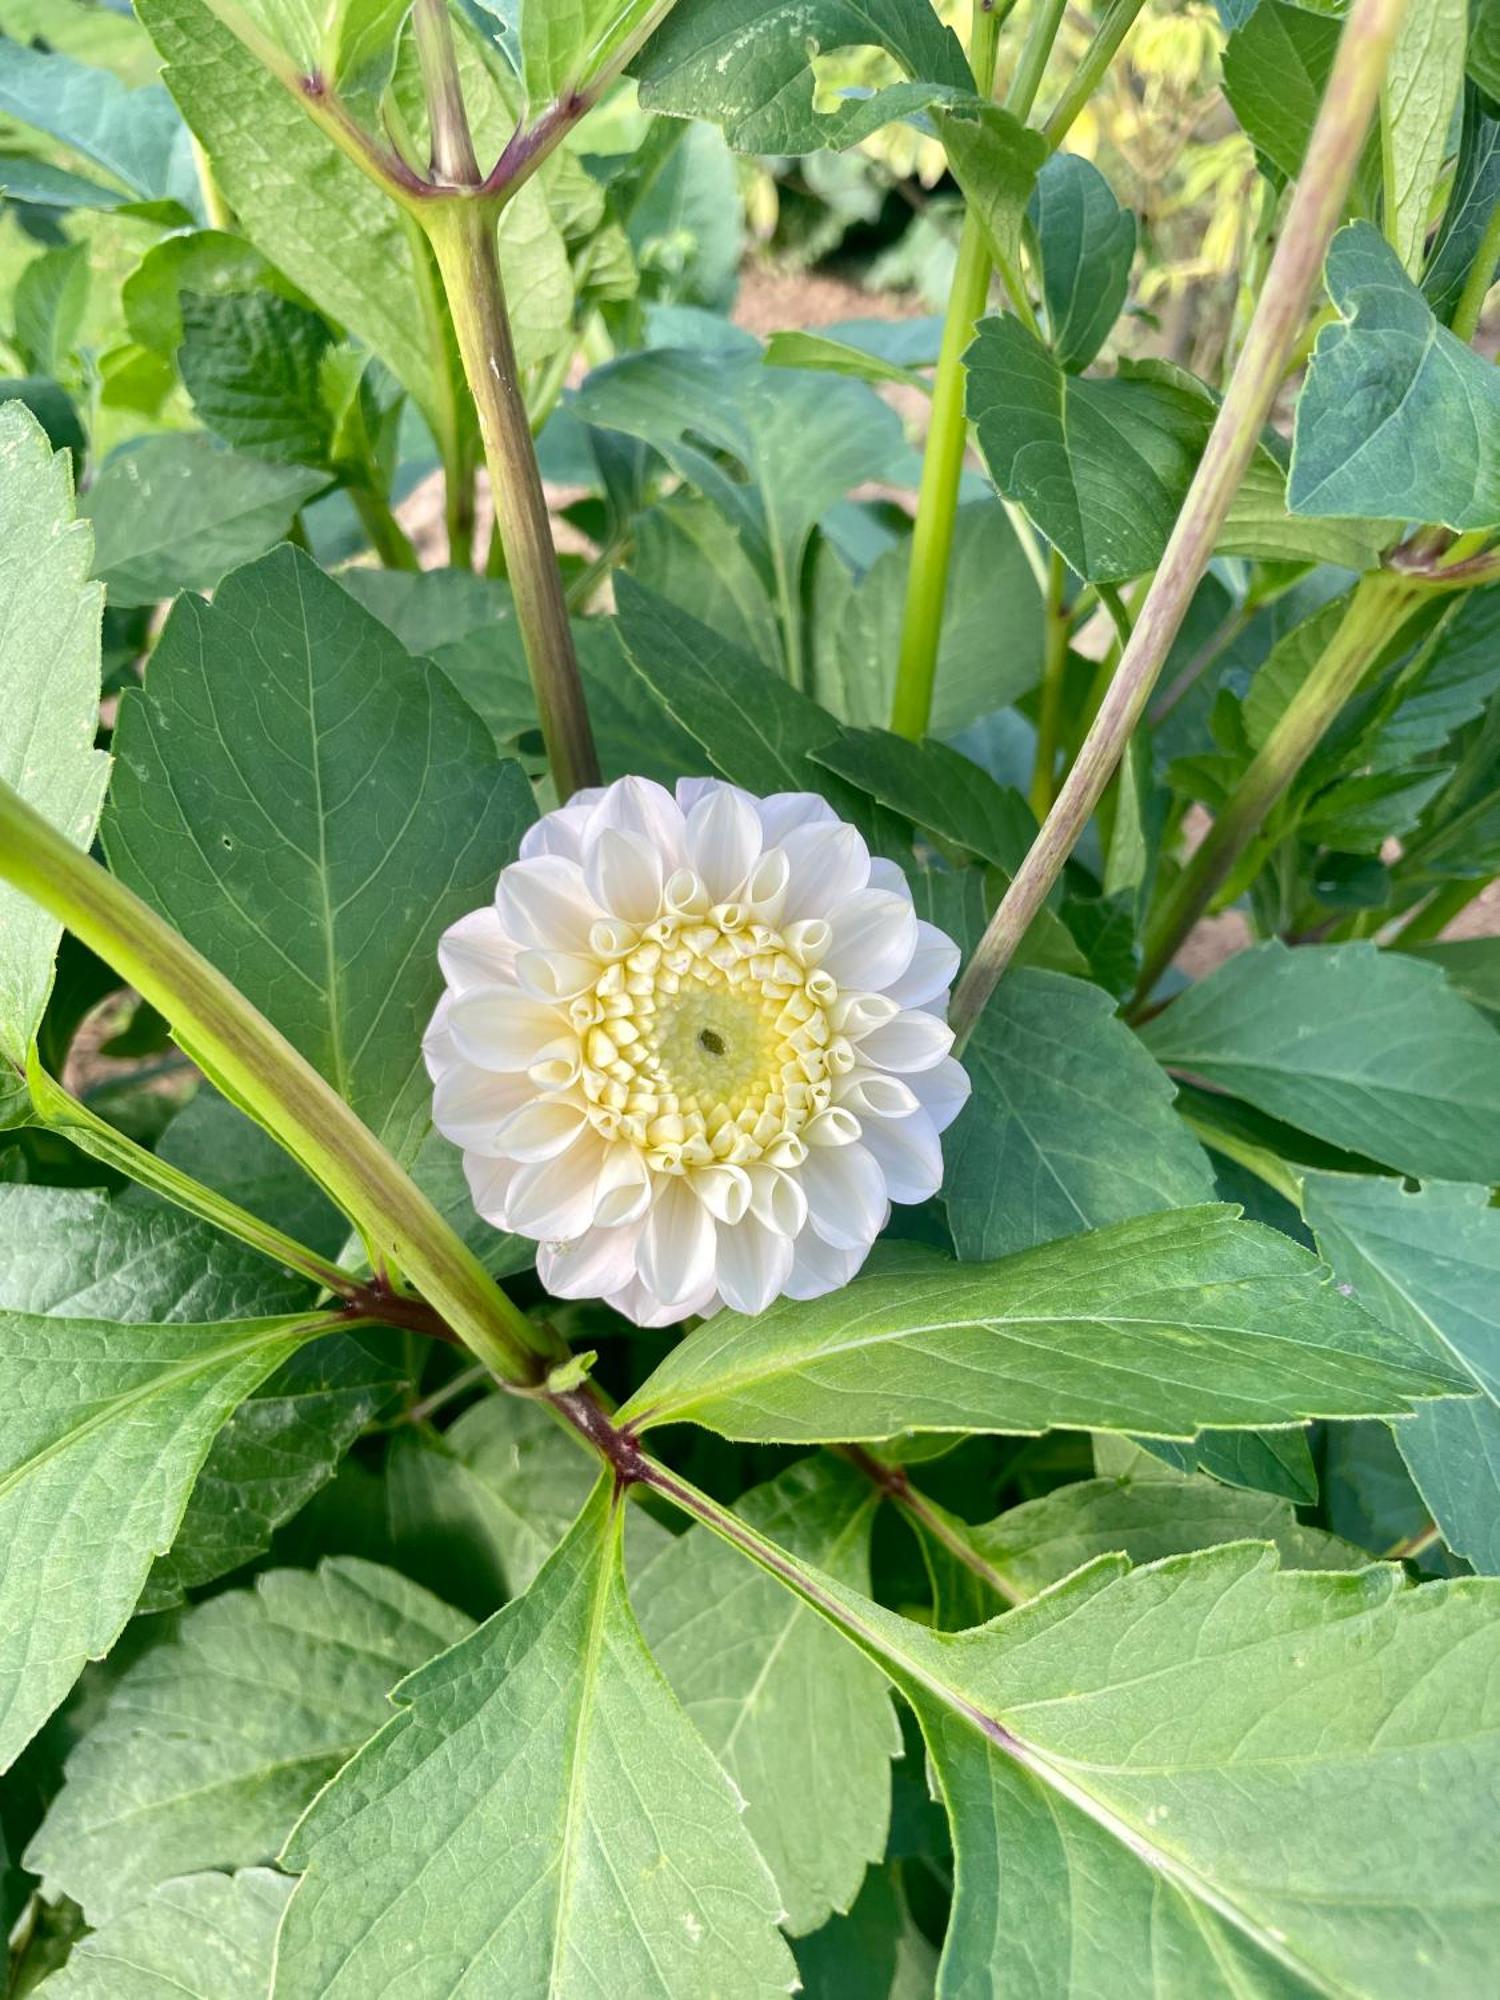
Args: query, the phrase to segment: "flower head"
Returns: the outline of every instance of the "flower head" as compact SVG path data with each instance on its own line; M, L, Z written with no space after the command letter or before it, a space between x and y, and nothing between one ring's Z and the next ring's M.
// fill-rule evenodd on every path
M494 904L452 925L439 946L447 986L425 1040L437 1128L462 1149L476 1210L497 1227L539 1240L538 1274L556 1297L601 1297L639 1325L661 1325L724 1305L756 1313L782 1292L804 1299L836 1288L855 1274L896 1202L922 1202L941 1185L940 1133L969 1093L943 1017L959 952L941 931L917 918L905 878L812 793L757 798L718 780L682 779L674 796L650 780L630 778L579 796L535 825L499 881Z

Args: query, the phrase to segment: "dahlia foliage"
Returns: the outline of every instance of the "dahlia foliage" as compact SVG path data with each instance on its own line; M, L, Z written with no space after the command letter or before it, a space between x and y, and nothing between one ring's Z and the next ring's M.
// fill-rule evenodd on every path
M905 878L817 795L788 792L759 800L717 779L681 779L674 797L655 782L629 777L544 816L500 877L494 903L451 926L439 947L446 985L425 1041L437 1127L462 1149L476 1209L496 1227L536 1239L541 1281L557 1297L601 1297L639 1325L659 1326L724 1306L755 1313L781 1293L806 1299L839 1287L859 1269L895 1203L923 1202L943 1177L939 1138L969 1094L944 1016L959 951L943 932L917 917Z

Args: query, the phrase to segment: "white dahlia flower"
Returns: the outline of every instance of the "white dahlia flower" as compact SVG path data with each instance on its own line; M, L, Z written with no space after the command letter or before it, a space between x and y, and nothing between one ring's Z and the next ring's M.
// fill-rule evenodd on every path
M969 1093L943 1016L959 953L947 936L916 916L905 878L817 795L789 793L758 800L723 781L682 779L674 797L655 782L630 778L578 796L534 825L499 880L494 904L453 924L439 946L446 987L425 1040L437 1128L460 1147L477 1211L495 1227L537 1239L539 1276L554 1296L603 1298L635 1323L655 1327L726 1305L753 1314L781 1293L808 1299L844 1284L861 1265L895 1202L920 1203L941 1185L939 1137Z

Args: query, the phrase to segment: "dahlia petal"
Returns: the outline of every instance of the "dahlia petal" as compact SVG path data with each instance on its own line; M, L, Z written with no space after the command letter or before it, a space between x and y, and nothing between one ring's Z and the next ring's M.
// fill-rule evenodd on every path
M715 1223L707 1208L698 1200L682 1176L668 1176L648 1212L641 1232L638 1266L641 1282L664 1304L693 1296L714 1283Z
M565 1152L585 1130L587 1119L582 1103L560 1098L535 1099L523 1104L510 1115L495 1136L496 1150L522 1163L549 1160Z
M517 953L515 959L515 977L522 991L546 1003L566 1002L589 989L598 980L600 968L597 958L585 953L529 949Z
M956 1059L950 1056L930 1070L910 1076L910 1086L917 1096L922 1108L939 1132L948 1128L967 1102L971 1092L971 1084L967 1073Z
M537 1271L543 1285L552 1296L563 1298L598 1298L629 1285L635 1279L639 1222L614 1228L591 1228L574 1241L542 1245L538 1251Z
M681 1301L663 1301L652 1292L640 1278L618 1291L607 1294L604 1302L638 1326L649 1329L669 1326L694 1315L705 1315L715 1309L717 1294L712 1285Z
M448 1025L448 1016L453 996L446 990L438 1001L423 1037L422 1046L424 1064L432 1081L436 1083L445 1072L461 1060Z
M897 863L884 856L872 855L868 887L882 889L900 896L909 903L912 899L910 887L904 872Z
M453 997L445 1023L460 1057L486 1071L523 1071L542 1061L576 1053L576 1037L558 1010L512 987L480 987Z
M496 904L505 932L518 948L587 950L591 926L606 915L588 891L582 867L576 862L556 855L543 855L511 864L502 872L496 892Z
M783 913L792 920L806 916L830 917L846 899L865 889L871 864L868 849L856 828L836 821L831 827L819 823L794 828L778 842L790 862L790 876Z
M795 1254L791 1239L766 1228L752 1215L746 1215L738 1224L718 1229L716 1275L719 1293L727 1307L742 1313L755 1314L763 1311L784 1288Z
M595 805L604 795L604 787L592 787L575 792L566 805L546 814L525 831L519 846L519 858L528 859L548 853L581 863L583 848L583 836Z
M509 1149L497 1137L506 1120L535 1098L535 1088L523 1072L499 1073L483 1071L461 1061L438 1078L433 1094L432 1121L439 1132L454 1144L488 1158L508 1157Z
M592 1225L597 1205L597 1185L604 1146L593 1133L587 1133L556 1157L519 1165L505 1202L506 1227L538 1240L571 1240L582 1235Z
M807 1199L800 1185L790 1174L758 1162L747 1169L751 1184L751 1211L763 1226L790 1239L797 1237L806 1223L808 1211Z
M663 878L661 853L645 836L605 826L593 836L584 863L584 877L591 897L607 912L632 924L644 925L654 921L661 909Z
M785 1294L793 1299L804 1300L817 1297L840 1288L854 1276L867 1256L870 1245L866 1243L847 1249L836 1248L826 1243L810 1229L806 1229L796 1241L792 1266L783 1287Z
M961 955L958 946L936 926L918 918L916 948L907 970L882 990L902 1008L929 1006L939 1013L946 1010L946 993L958 969Z
M836 816L831 806L818 794L806 792L788 792L767 796L757 801L757 809L762 825L764 841L767 847L781 844L787 834L797 828L814 824L828 825L836 822Z
M515 947L506 935L497 910L491 905L469 913L448 927L438 942L438 961L448 988L459 993L475 985L502 984L514 979Z
M856 1068L837 1080L834 1086L834 1105L851 1110L862 1124L867 1117L898 1120L920 1109L920 1101L912 1086L903 1079L879 1070Z
M889 1208L885 1180L876 1159L862 1143L811 1149L798 1177L807 1197L811 1228L834 1248L868 1247L883 1226Z
M717 1222L732 1225L737 1224L749 1210L751 1187L748 1173L742 1168L731 1165L716 1165L696 1169L687 1177L692 1190Z
M596 1187L597 1204L594 1219L596 1227L611 1228L638 1223L644 1216L651 1199L651 1175L638 1151L626 1144L608 1144L606 1148Z
M908 971L917 946L917 920L910 901L884 889L864 888L828 908L834 938L822 966L842 988L881 992Z
M947 1056L954 1039L953 1031L935 1015L919 1010L907 1010L864 1035L857 1045L859 1058L891 1071L910 1073L934 1068Z
M920 1203L938 1192L943 1178L943 1161L940 1141L930 1118L920 1112L896 1120L870 1116L864 1121L863 1142L879 1165L890 1200L904 1204Z
M467 1149L462 1156L464 1171L476 1213L495 1228L505 1230L509 1227L505 1219L506 1204L512 1182L521 1169L515 1161L490 1159Z
M620 779L606 788L594 807L584 835L585 858L606 829L629 834L643 841L658 857L664 875L684 862L685 823L682 811L669 791L653 780L632 776Z
M687 816L686 849L690 865L697 871L707 889L711 903L723 903L738 895L762 851L761 824L752 799L736 788L724 784L698 801Z

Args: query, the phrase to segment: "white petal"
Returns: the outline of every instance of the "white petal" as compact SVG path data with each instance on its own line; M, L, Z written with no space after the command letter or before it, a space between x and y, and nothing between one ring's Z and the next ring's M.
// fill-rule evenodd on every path
M577 1038L558 1010L511 987L478 987L452 999L446 1022L460 1056L481 1069L496 1071L522 1071L541 1061L576 1057Z
M945 1130L958 1115L968 1100L971 1089L970 1079L958 1060L948 1057L933 1069L912 1075L910 1083L923 1109L939 1132Z
M539 1240L570 1240L583 1234L593 1222L597 1204L597 1183L605 1144L589 1131L556 1158L519 1165L505 1202L506 1227Z
M649 1210L641 1232L638 1266L642 1283L664 1304L689 1298L713 1284L716 1230L713 1218L680 1175L667 1177Z
M643 1218L651 1198L651 1176L638 1150L622 1142L607 1146L596 1189L595 1225L602 1228L635 1224Z
M789 792L766 796L756 802L766 847L778 845L793 829L812 824L831 824L837 819L833 809L818 793Z
M497 1073L479 1070L462 1061L438 1078L433 1096L432 1120L438 1131L456 1145L489 1157L505 1157L508 1149L496 1141L502 1124L525 1104L535 1099L535 1088L523 1072Z
M583 870L590 895L606 912L640 926L654 921L661 909L664 857L646 837L605 826L591 840Z
M712 903L721 903L737 897L762 849L761 824L752 799L738 789L726 785L704 796L692 809L687 820L686 845L689 862L703 880Z
M860 1138L861 1128L859 1119L851 1109L841 1105L829 1107L813 1116L802 1129L802 1137L808 1147L835 1148L851 1145Z
M810 1151L797 1178L807 1197L811 1226L824 1241L839 1249L867 1248L882 1228L889 1210L884 1177L874 1157L860 1142L840 1147L821 1147Z
M758 1163L747 1169L751 1183L751 1212L767 1228L790 1239L798 1236L807 1221L807 1198L794 1177L773 1167Z
M717 1295L711 1284L690 1298L679 1301L662 1301L638 1278L619 1291L606 1294L605 1302L624 1317L643 1328L658 1328L672 1325L692 1315L704 1315L715 1309Z
M793 829L778 843L787 855L791 872L784 908L786 918L821 917L834 922L840 905L864 889L868 880L870 856L865 843L854 827L837 822L830 826L815 824Z
M961 954L957 945L938 927L919 919L917 923L917 945L909 966L897 980L886 985L883 990L902 1007L933 1006L933 1011L946 1012L946 1000L934 1005L950 986L959 966Z
M714 1165L693 1170L687 1177L694 1193L718 1222L732 1225L739 1222L749 1209L751 1194L750 1177L744 1168L731 1165Z
M833 942L822 964L842 988L883 991L908 970L917 946L917 921L910 900L881 889L864 889L831 906L826 912L834 931Z
M545 1002L565 1002L585 992L597 982L602 969L598 959L591 954L531 949L519 952L515 960L515 977L523 992Z
M911 901L911 892L905 873L897 863L883 856L872 856L868 886L872 888L879 888L900 895L907 901Z
M855 1275L868 1253L869 1244L850 1249L835 1249L824 1242L809 1228L797 1239L792 1268L783 1286L784 1293L795 1299L810 1299L840 1288Z
M592 787L574 793L567 804L545 815L523 834L519 849L519 859L529 859L545 853L581 862L583 835L594 806L604 794L604 787Z
M514 978L515 946L505 933L496 907L490 905L461 917L442 934L438 944L438 959L447 986L457 993L476 985L504 984Z
M478 1215L497 1229L508 1229L505 1219L506 1203L511 1185L520 1168L515 1162L507 1160L493 1160L471 1151L465 1151L462 1156L464 1169L474 1207Z
M683 863L685 826L682 810L664 787L652 780L631 776L610 785L595 805L583 838L586 854L606 829L631 834L643 840L659 859L664 876Z
M716 1274L719 1293L727 1307L751 1315L764 1310L783 1289L793 1263L794 1247L790 1239L767 1229L752 1216L747 1216L734 1226L719 1228L716 1256Z
M851 1110L863 1125L865 1118L898 1119L908 1116L920 1108L920 1102L913 1087L904 1080L882 1071L857 1068L837 1079L834 1085L835 1105Z
M870 1031L856 1045L860 1058L892 1071L908 1073L935 1068L947 1055L954 1040L953 1031L936 1016L921 1010L908 1010Z
M495 1134L494 1151L525 1163L548 1160L566 1151L584 1130L587 1120L582 1104L563 1098L535 1098L517 1108Z
M895 1120L873 1117L865 1119L863 1141L881 1168L890 1200L905 1204L921 1202L938 1192L943 1180L943 1163L940 1141L931 1120L921 1112Z
M635 1277L639 1224L632 1224L614 1228L591 1228L580 1237L568 1243L542 1245L537 1255L537 1270L542 1283L551 1295L562 1298L600 1298L631 1283Z
M502 872L496 894L496 903L505 931L519 948L556 949L586 952L591 926L605 915L587 890L582 868L575 862L558 856L546 855L513 863Z
M439 998L423 1038L422 1047L424 1063L430 1078L436 1083L445 1072L461 1060L448 1025L448 1015L451 1005L451 995L445 991Z

